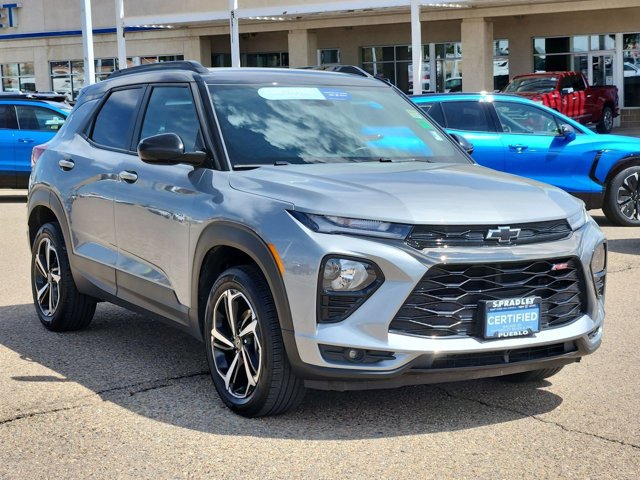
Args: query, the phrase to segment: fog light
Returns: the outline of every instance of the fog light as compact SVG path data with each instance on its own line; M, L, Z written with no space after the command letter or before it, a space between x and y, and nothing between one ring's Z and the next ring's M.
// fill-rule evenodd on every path
M374 283L377 277L374 268L369 264L365 262L350 259L338 258L330 258L325 262L322 279L322 286L325 291L342 292L353 292L362 290Z
M362 350L356 349L348 349L346 353L346 355L349 361L356 362L361 362L364 358L366 353Z

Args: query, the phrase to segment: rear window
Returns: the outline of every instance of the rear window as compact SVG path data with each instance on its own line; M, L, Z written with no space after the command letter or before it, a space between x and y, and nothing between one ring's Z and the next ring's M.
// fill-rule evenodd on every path
M533 93L546 93L554 91L558 82L557 77L553 76L549 77L543 76L532 76L528 77L521 77L515 79L505 87L505 92L514 93L520 93L524 92Z
M95 120L91 138L97 144L115 149L128 150L130 146L131 135L133 128L138 106L144 91L142 87L122 90L114 91L103 105Z
M470 131L493 131L492 127L483 104L477 101L457 101L453 102L445 102L441 104L445 115L447 128Z

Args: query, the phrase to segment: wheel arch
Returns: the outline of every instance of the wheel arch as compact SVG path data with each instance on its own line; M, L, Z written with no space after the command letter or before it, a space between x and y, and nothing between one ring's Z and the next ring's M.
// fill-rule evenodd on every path
M630 155L625 156L612 165L605 179L604 185L605 191L608 190L609 185L612 179L619 173L625 169L629 167L636 166L640 166L640 152L637 152Z
M225 221L219 221L208 226L202 233L199 238L194 252L192 272L192 306L190 317L193 332L203 339L204 317L204 311L210 288L221 273L228 268L239 265L248 264L254 264L260 269L271 291L274 301L288 356L292 356L291 347L287 341L287 332L293 332L293 326L288 299L283 279L277 263L266 242L254 231L241 224Z

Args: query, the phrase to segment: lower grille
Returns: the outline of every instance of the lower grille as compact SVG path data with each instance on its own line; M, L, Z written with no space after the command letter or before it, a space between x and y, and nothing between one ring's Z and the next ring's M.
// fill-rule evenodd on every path
M582 269L579 260L573 258L482 264L456 264L438 265L431 267L418 284L392 321L389 330L393 332L428 337L483 336L483 327L478 305L480 301L537 296L541 297L541 330L568 324L585 313L585 305Z
M480 352L464 354L448 354L435 357L425 357L424 360L416 362L412 368L415 369L444 369L487 366L498 365L505 365L562 356L577 351L574 341L555 344L517 349L486 352Z

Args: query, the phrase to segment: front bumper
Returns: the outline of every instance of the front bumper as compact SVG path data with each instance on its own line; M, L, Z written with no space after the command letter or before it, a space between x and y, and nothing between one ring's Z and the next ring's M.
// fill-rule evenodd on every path
M284 278L289 300L294 330L282 332L293 368L311 387L338 389L377 388L487 377L557 366L577 361L583 356L594 352L601 343L604 318L604 301L597 297L590 273L591 256L595 248L605 238L595 222L589 221L569 238L554 242L508 247L450 248L419 251L398 242L338 235L326 235L305 231L308 242L288 243L284 260L286 273ZM488 340L471 336L448 338L428 338L388 332L390 323L413 289L431 266L444 263L483 263L569 257L578 257L585 275L585 313L567 325L544 330L529 337ZM328 253L359 257L375 262L384 274L385 282L362 306L342 322L331 324L317 324L316 309L311 307L309 298L316 299L317 281L321 259ZM449 368L425 368L426 360L458 355L512 352L566 343L573 347L556 355L517 361ZM327 360L320 351L320 345L389 352L393 352L393 358L367 365ZM298 268L307 262L312 263L310 256L317 260L317 269Z

